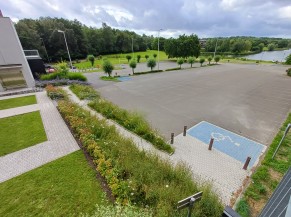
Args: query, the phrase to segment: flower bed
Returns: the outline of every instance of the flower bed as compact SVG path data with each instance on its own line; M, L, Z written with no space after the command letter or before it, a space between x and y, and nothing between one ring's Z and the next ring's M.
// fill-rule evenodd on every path
M183 165L178 165L174 168L168 161L162 160L158 157L148 153L139 150L131 140L126 139L119 135L114 126L108 126L104 120L100 120L90 115L91 114L76 105L66 101L59 101L59 109L65 119L70 125L76 135L90 154L97 169L107 182L113 194L121 204L132 204L139 207L147 207L153 210L155 216L177 216L185 212L179 213L176 210L176 204L179 200L199 191L203 190L203 196L201 201L195 205L195 212L196 216L221 216L222 207L216 195L211 192L208 187L200 189L192 179L192 175L188 168Z

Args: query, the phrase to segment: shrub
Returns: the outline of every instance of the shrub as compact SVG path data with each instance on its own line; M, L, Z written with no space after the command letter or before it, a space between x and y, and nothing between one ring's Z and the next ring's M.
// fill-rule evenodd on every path
M135 60L136 59L134 59L130 61L129 65L132 69L133 75L134 73L134 69L136 68L137 64Z
M285 61L286 59L285 64L290 65L291 65L291 54L290 54L286 57Z
M76 80L83 81L87 81L87 78L81 73L73 72L69 72L65 74L59 72L55 72L55 73L41 75L40 79L42 80L46 80L63 79Z
M147 65L147 66L151 68L151 72L153 69L156 65L156 60L152 58L150 58L149 60L148 58Z
M106 59L106 60L103 61L103 63L102 67L105 73L107 73L110 78L112 72L114 68L114 67L110 61Z
M132 58L131 55L126 55L126 59L128 60L128 63L131 59Z
M221 57L218 55L214 57L214 59L216 63L216 64L220 61Z
M149 207L153 212L153 216L177 216L176 205L177 201L201 190L203 191L203 195L202 200L195 205L195 213L197 217L201 216L220 216L223 208L217 197L207 188L199 188L192 178L192 174L186 166L181 164L174 166L169 162L161 159L157 156L138 149L132 141L121 136L113 126L108 126L105 121L93 116L87 111L74 104L62 100L59 104L59 109L64 118L70 125L76 136L82 143L92 157L97 169L107 182L118 203L123 205L130 204L134 204L138 207Z
M177 63L180 67L181 70L181 66L184 62L184 59L183 58L179 58L177 61Z
M146 60L148 60L149 56L150 55L145 55Z
M65 78L68 78L70 80L76 80L83 81L87 81L87 78L81 73L73 72L69 72Z
M137 55L137 61L139 64L141 57L141 55Z
M150 71L138 72L133 73L135 74L133 75L139 75L152 73L163 72L163 70L154 70Z
M77 95L79 99L84 100L84 99L89 100L97 99L101 96L90 86L81 85L77 84L70 85L70 90Z
M238 203L236 209L237 212L243 217L249 217L250 215L250 208L245 198L242 198Z
M92 62L91 63L92 68L93 67L95 59L94 55L88 55L87 57L88 61Z
M153 56L156 60L157 55L157 53L156 55L154 52Z
M204 57L200 57L199 60L199 61L201 65L201 68L204 62L205 62L205 58Z
M288 76L291 76L291 68L290 68L286 70Z
M195 63L195 58L193 57L189 57L188 59L188 63L191 64L191 68L192 68L192 64Z
M49 97L54 100L64 99L67 98L67 95L65 91L59 88L55 87L51 85L48 85L46 88L47 93L48 97Z
M172 71L177 70L181 70L181 68L179 67L175 68L171 68L164 70L167 71Z
M57 72L64 75L68 75L66 74L70 71L69 70L67 66L67 63L63 61L63 62L58 63L56 66Z

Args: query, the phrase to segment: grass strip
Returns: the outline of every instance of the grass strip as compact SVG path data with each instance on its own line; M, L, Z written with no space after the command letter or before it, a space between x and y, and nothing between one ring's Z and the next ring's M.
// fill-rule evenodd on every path
M257 216L267 202L284 175L287 171L291 165L291 132L288 133L279 150L275 158L272 160L272 156L276 149L283 135L288 123L291 123L291 112L275 137L270 146L260 167L254 173L251 178L251 183L248 187L244 193L242 200L238 204L237 209L236 209L241 216L245 217L249 216L249 212L245 211L249 209L251 216Z
M35 95L32 95L28 96L12 98L3 100L0 100L0 110L8 109L13 108L35 104L37 103L37 101Z
M38 111L15 116L0 119L0 156L1 156L23 149L37 144L43 142L47 140L46 134L44 129L40 113L41 112Z
M154 216L181 216L185 215L185 210L180 213L176 210L176 204L179 200L199 191L203 190L203 196L201 201L195 205L195 216L220 216L223 208L216 195L212 192L208 186L200 188L193 180L189 168L182 164L174 166L169 162L149 153L139 150L132 141L121 136L116 130L114 126L108 126L105 120L101 120L94 116L77 105L66 101L59 101L59 109L64 118L69 123L75 134L79 139L92 157L97 169L107 182L113 194L121 205L130 204L143 208L148 207L154 212Z

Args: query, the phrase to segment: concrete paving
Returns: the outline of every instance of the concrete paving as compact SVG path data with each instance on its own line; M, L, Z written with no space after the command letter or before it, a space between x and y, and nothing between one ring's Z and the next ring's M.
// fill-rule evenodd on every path
M206 121L266 145L270 143L290 110L291 106L291 78L286 75L286 67L274 65L234 64L222 64L215 66L201 68L196 64L196 68L136 76L132 77L132 80L124 82L107 83L107 85L99 88L97 84L93 85L104 97L122 107L131 110L136 110L144 114L154 127L161 131L164 136L169 139L171 131L176 135L181 133L184 125L191 127L202 121Z
M40 111L43 123L46 133L48 141L30 147L4 156L0 157L0 183L22 174L54 160L64 156L73 152L80 148L54 105L51 100L47 97L45 92L37 92L36 96L38 104L37 105ZM26 113L30 111L27 110L28 106L15 108L19 110L24 109ZM6 109L6 113L10 110L13 115L15 109ZM34 111L33 106L30 112Z
M88 80L95 89L110 85L111 85L117 82L111 81L106 81L100 80L100 77L106 75L102 72L97 72L93 73L84 73L84 74L88 79ZM129 66L128 64L121 64L123 68L124 69L118 70L113 70L112 75L113 76L117 75L120 76L127 76L132 75L132 70ZM178 66L176 62L165 61L159 63L159 69L164 70L166 69L178 67ZM141 72L150 71L150 69L151 68L147 67L146 63L139 63L136 68L135 71L136 72ZM158 66L157 66L153 69L156 70L158 69ZM184 64L187 65L188 67L188 64Z

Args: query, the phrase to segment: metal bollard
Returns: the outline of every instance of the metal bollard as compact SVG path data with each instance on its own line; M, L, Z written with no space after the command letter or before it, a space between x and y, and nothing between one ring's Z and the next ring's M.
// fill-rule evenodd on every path
M246 161L243 167L244 170L247 170L249 164L251 159L251 157L247 157Z
M187 126L184 126L183 136L186 136Z
M212 150L212 148L214 140L212 137L211 140L210 139L208 150Z
M175 143L174 142L174 133L171 133L171 144Z

